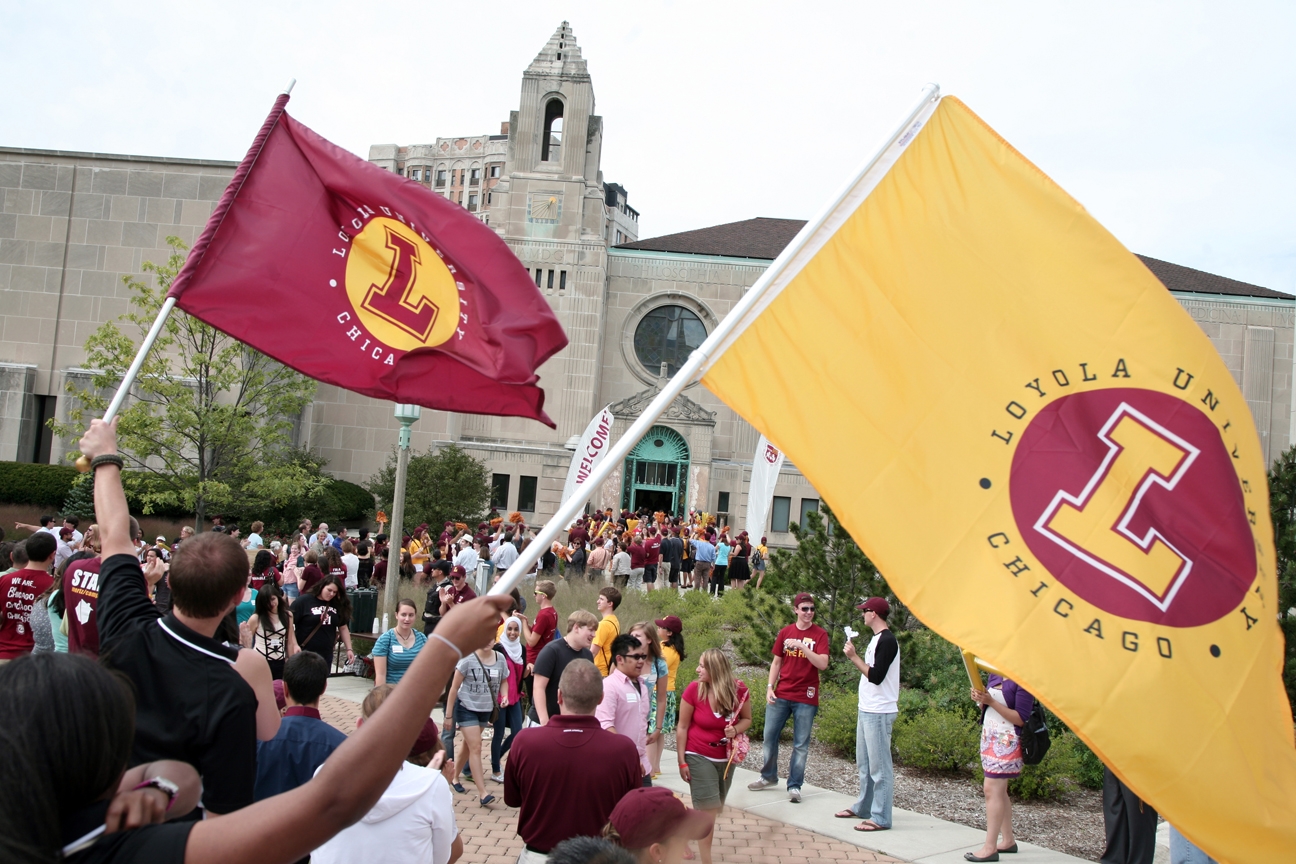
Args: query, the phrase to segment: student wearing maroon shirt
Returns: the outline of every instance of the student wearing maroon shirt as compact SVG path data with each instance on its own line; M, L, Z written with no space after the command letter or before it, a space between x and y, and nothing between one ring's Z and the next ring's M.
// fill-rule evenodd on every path
M646 551L641 537L637 532L633 537L630 545L627 550L631 560L630 584L637 585L643 578L646 566Z
M526 615L518 615L522 623L522 633L526 648L527 672L531 671L541 651L556 636L557 622L557 613L553 603L553 598L556 594L556 584L550 580L541 580L536 582L534 595L539 605L533 624L529 624Z
M31 653L34 643L29 620L34 601L52 585L54 580L48 573L56 554L58 542L50 532L39 531L23 541L29 563L22 569L16 570L0 578L0 596L4 604L0 612L0 663Z
M593 715L603 695L603 677L589 660L575 659L566 665L558 682L557 699L561 714L551 717L545 725L518 732L505 767L504 798L507 806L520 808L517 831L526 846L518 864L543 861L556 844L572 837L598 835L615 807L628 792L642 785L642 770L638 752L631 738L604 730Z
M644 567L643 580L648 591L652 591L657 578L658 570L661 559L662 537L658 528L652 528L644 542Z
M813 595L804 592L796 595L793 602L797 617L795 623L782 628L775 640L766 697L767 704L764 733L764 765L759 778L747 787L755 791L777 786L778 747L780 734L790 716L794 724L793 749L787 783L789 799L794 803L800 803L812 725L819 701L819 673L827 668L829 661L829 633L814 624L815 602Z

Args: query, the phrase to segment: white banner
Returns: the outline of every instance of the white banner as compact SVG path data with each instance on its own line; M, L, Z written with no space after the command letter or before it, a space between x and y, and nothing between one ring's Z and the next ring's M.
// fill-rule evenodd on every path
M607 452L610 446L614 418L610 411L610 404L600 411L590 422L582 435L574 453L565 484L562 499L563 503L580 494L588 499L594 490L584 486L586 481Z
M785 455L761 434L753 460L746 512L745 528L753 546L758 544L760 538L764 536L775 489Z

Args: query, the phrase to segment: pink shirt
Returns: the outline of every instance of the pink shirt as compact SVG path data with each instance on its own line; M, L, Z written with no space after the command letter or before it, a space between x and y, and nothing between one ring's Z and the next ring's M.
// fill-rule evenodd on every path
M604 697L594 713L603 729L614 727L617 733L628 737L635 742L644 776L651 774L651 763L647 756L646 746L647 728L650 709L650 693L647 685L641 678L637 679L638 685L618 669L614 669L603 681Z

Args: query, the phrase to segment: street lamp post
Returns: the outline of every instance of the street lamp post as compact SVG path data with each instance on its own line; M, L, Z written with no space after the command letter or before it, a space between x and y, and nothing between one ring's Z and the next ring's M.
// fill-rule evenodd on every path
M400 423L398 458L396 471L391 529L388 544L388 560L384 595L382 629L384 633L395 616L403 551L403 526L406 478L410 452L411 425L420 418L421 406L408 404L395 404L395 417Z

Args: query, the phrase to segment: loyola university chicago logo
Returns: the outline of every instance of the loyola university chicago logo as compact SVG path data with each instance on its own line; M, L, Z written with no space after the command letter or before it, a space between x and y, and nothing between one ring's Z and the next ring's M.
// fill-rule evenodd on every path
M342 226L337 235L343 244L331 251L345 259L344 287L351 307L336 315L346 337L371 361L393 366L395 356L420 348L433 348L464 337L468 318L467 290L457 269L412 221L386 207L359 206L350 223ZM330 287L338 287L338 280L330 280Z
M1264 606L1256 580L1261 541L1253 532L1261 499L1252 488L1266 479L1241 476L1239 447L1251 421L1245 406L1228 406L1186 370L1178 370L1170 391L1136 388L1123 359L1113 375L1097 373L1092 364L1081 364L1072 375L1061 369L1026 384L1040 408L1027 399L1010 402L1006 412L1021 424L994 430L993 436L1013 448L1008 486L1014 528L988 536L1004 567L1056 615L1071 619L1086 633L1131 652L1155 651L1168 660L1175 656L1177 628L1197 628L1234 616L1226 632L1246 633L1260 621L1247 607ZM1215 630L1207 650L1218 658L1223 643Z

